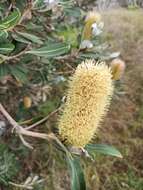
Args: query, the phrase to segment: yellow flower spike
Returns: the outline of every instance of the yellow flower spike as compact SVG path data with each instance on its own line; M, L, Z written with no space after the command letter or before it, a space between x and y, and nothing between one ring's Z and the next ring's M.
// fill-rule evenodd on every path
M92 11L88 13L85 20L85 26L83 32L83 40L90 40L92 36L92 24L96 23L99 24L101 20L101 15L99 13Z
M67 94L67 101L64 108L63 113L59 121L59 132L62 139L70 145L77 147L83 147L90 142L96 133L102 119L105 115L108 109L112 95L113 91L113 86L111 77L112 77L110 69L104 63L100 63L96 64L93 60L87 60L81 63L77 68L74 75L69 82L69 88Z
M93 22L91 23L97 22L95 23L99 24L101 20L101 15L98 13L94 11L90 11L90 13L89 11L85 19L86 24L88 22Z
M112 79L115 80L120 80L125 70L125 62L120 59L117 58L113 60L110 64L112 72Z

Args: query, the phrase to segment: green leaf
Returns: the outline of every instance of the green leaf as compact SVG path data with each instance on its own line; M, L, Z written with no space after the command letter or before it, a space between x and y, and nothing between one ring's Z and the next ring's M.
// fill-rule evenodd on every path
M2 39L6 39L8 37L8 33L5 31L0 31L0 41Z
M77 18L80 18L81 14L81 12L80 8L76 7L74 7L74 10L72 7L70 8L65 9L65 13L66 13L70 16Z
M17 9L14 11L7 17L2 21L0 23L0 30L8 30L12 28L19 22L21 15L20 11L18 10L20 9Z
M111 146L104 144L87 144L85 148L91 156L95 157L96 152L97 153L100 153L108 155L115 156L121 158L122 158L122 156L120 152L115 148L112 146Z
M0 79L1 79L5 76L9 74L9 69L7 65L5 64L0 64Z
M19 31L15 32L27 40L29 40L31 42L36 43L41 45L42 43L43 45L43 41L38 37L32 34L27 33L23 32L17 32Z
M8 43L6 44L0 44L0 53L9 53L14 50L15 46L12 44Z
M18 65L11 65L2 63L1 65L0 63L0 78L1 80L4 76L8 75L12 75L18 80L23 83L26 82L27 82L27 75L28 71L27 70L22 64Z
M76 158L74 158L69 155L69 157L67 154L67 162L70 170L71 182L71 190L86 190L86 182L85 184L84 174L80 164L80 160Z
M29 40L26 40L24 37L20 36L16 35L18 34L13 33L12 36L16 41L24 43L29 44Z
M91 52L87 52L86 53L82 53L81 52L80 57L85 59L87 58L98 59L100 58L100 54L99 53Z
M75 26L75 28L71 26L66 26L66 28L61 28L63 27L59 28L58 32L57 30L57 35L61 37L64 37L64 41L69 44L70 44L74 47L77 47L78 46L78 42L77 37L79 32L77 28Z
M119 57L120 53L121 52L114 52L110 54L109 57L113 59L114 58L115 58Z
M53 58L57 56L59 56L63 54L68 53L69 49L70 51L70 46L69 44L61 43L53 43L55 44L51 44L44 47L38 49L27 51L27 53L43 57Z
M27 74L28 72L26 68L25 68L21 65L9 65L10 74L12 75L18 80L24 83L25 82L27 81Z

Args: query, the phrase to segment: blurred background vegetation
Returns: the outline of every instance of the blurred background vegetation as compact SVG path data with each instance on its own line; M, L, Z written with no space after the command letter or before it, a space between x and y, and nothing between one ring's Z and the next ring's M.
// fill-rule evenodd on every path
M108 1L102 0L95 1L91 0L86 1L82 0L73 1L67 0L51 1L34 0L36 1L1 0L0 7L0 101L6 108L11 115L20 123L27 122L29 125L46 116L61 105L67 88L67 81L78 64L86 58L93 58L97 60L105 60L109 63L114 56L120 52L120 57L126 62L126 71L124 77L117 85L117 89L114 96L110 110L100 129L95 141L114 145L119 148L123 156L123 159L113 158L96 154L96 160L92 162L85 161L84 165L84 172L86 176L87 184L89 190L143 190L143 164L142 160L143 156L143 128L142 124L143 118L143 90L142 86L143 82L143 57L142 53L143 45L143 26L142 22L143 14L142 10L143 2L140 0L112 0ZM6 122L1 122L5 119L0 114L0 190L16 190L23 189L46 190L70 190L70 181L68 172L62 156L56 150L53 146L41 140L27 139L35 147L32 151L25 147L20 141L17 136L13 136L10 132L10 125ZM105 25L102 34L99 38L93 40L95 47L92 51L80 51L79 49L82 32L84 25L84 18L88 10L93 10L93 8L101 13ZM55 113L44 125L39 126L34 130L46 132L55 131L59 114Z

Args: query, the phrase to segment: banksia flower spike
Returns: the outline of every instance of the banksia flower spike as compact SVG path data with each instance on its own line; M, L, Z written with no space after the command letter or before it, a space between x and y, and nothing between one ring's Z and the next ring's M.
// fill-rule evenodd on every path
M91 43L92 35L96 35L95 36L100 34L101 32L102 27L103 29L103 22L101 22L101 15L99 13L92 11L88 13L85 19L85 24L82 36L82 41L80 47L81 49L88 48L92 48L93 46L92 41Z
M109 67L103 63L99 64L98 62L97 64L92 60L87 60L81 63L77 68L74 75L69 82L69 88L67 94L67 102L65 103L65 107L63 111L63 115L61 117L59 121L59 132L63 140L66 140L67 144L77 147L83 147L90 142L96 133L102 119L108 109L112 95L113 91L112 79L111 78L112 76Z
M112 79L115 80L120 80L123 74L124 74L125 68L125 62L120 59L117 58L115 59L110 63L112 74Z
M85 25L83 33L83 39L90 40L92 35L92 26L94 23L99 24L101 20L101 15L99 13L93 12L89 12L86 17L85 21Z

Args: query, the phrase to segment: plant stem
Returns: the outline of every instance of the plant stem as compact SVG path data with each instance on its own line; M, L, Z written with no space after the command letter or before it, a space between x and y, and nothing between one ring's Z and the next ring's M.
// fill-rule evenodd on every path
M60 107L58 108L45 117L37 122L25 128L27 130L34 128L36 126L41 124L51 117L53 115L58 112L58 111L62 108Z
M5 58L5 61L10 61L8 60L16 59L25 54L28 49L29 49L31 44L29 43L24 50L15 55L11 56Z
M9 114L2 105L0 102L0 111L5 117L11 125L13 128L12 132L15 128L17 134L18 134L20 138L24 145L28 147L28 148L32 148L32 146L24 140L23 136L22 135L33 137L38 138L49 140L55 140L56 136L52 133L48 134L42 133L37 132L29 131L28 130L23 128L22 126L18 125L18 124Z

